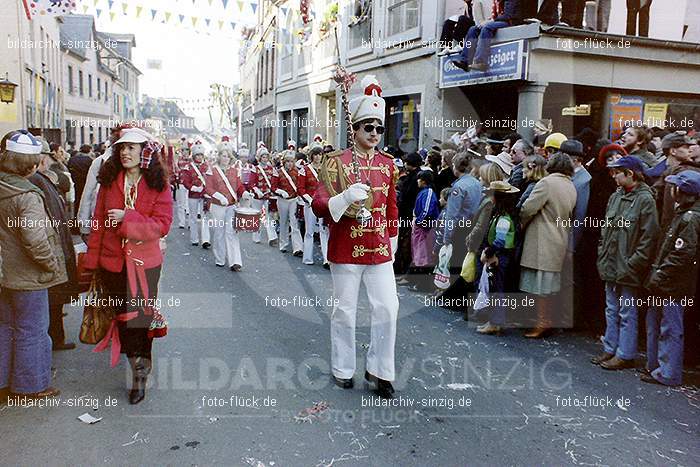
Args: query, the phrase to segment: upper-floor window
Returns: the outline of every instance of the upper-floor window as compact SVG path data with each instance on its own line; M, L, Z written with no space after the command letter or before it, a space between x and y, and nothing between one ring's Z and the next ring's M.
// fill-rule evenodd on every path
M70 65L68 65L68 91L71 95L75 94L74 83L73 71L73 67Z
M97 90L97 99L98 101L101 100L102 87L101 86L101 80L98 76L97 81L97 86L96 84Z
M93 96L93 79L92 74L88 74L88 97L92 98Z
M109 82L105 81L104 86L104 101L107 102L108 100L108 83Z
M364 44L371 43L372 35L372 0L354 0L351 5L349 26L348 30L349 34L349 49L355 49L363 46Z
M388 36L391 36L402 33L419 26L419 16L420 0L389 0L388 13Z
M80 70L78 72L78 78L79 94L80 96L84 96L84 87L83 76L83 72L84 71Z

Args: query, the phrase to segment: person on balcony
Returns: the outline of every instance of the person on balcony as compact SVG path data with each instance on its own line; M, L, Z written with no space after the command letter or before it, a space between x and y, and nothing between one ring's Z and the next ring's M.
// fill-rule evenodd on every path
M464 40L470 28L477 24L481 24L488 18L486 14L488 7L486 4L488 0L462 0L463 5L456 5L457 2L453 1L453 5L446 6L446 14L447 18L443 25L439 46L441 54L456 52L462 48L464 44L459 44L454 48L454 42L460 42Z
M460 55L459 59L451 61L455 66L467 72L471 69L482 72L488 70L488 59L490 51L490 44L498 29L520 24L523 18L523 8L524 4L523 0L504 0L501 2L497 0L494 4L493 20L485 22L479 25L471 27L468 31L464 47Z

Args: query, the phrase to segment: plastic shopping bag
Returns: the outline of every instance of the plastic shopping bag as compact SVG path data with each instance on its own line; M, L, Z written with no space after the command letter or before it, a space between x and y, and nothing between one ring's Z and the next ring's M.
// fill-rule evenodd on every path
M461 276L464 281L468 283L473 282L476 278L476 254L473 252L468 252L465 257L462 265Z
M438 265L434 268L434 276L435 274L434 282L435 286L441 289L447 289L450 284L450 276L449 267L452 254L452 245L444 245L440 248Z
M474 310L477 311L487 307L488 306L489 284L488 267L483 267L482 272L479 283L479 292L473 307Z

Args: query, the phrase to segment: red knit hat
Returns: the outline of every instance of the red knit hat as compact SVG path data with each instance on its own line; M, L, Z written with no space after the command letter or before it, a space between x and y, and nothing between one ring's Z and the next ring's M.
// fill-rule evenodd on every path
M598 162L602 167L606 167L606 160L608 152L618 152L624 156L628 155L627 151L622 146L612 143L614 144L609 144L601 148L599 152L598 158Z

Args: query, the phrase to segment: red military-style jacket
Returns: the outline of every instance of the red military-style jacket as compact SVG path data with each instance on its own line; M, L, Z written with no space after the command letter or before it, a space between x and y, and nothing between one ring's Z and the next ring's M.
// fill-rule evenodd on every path
M306 164L303 168L298 171L298 181L297 185L298 189L298 195L304 199L308 204L307 194L312 200L319 184L319 174L317 169L311 164Z
M398 236L398 212L395 183L398 176L398 171L391 156L378 151L369 159L359 155L361 180L356 180L371 186L371 193L364 206L372 213L372 221L363 228L353 216L343 215L338 222L333 221L328 204L331 197L328 187L331 186L336 194L341 193L346 188L356 182L352 169L352 157L350 149L344 151L328 154L325 159L319 175L321 180L313 199L312 208L316 216L324 218L329 230L328 258L330 262L342 264L358 264L373 265L392 261L392 250L390 238ZM352 206L348 212L354 212Z
M236 204L243 194L245 189L240 177L239 168L232 166L225 170L219 169L217 165L210 168L210 174L205 175L206 183L205 192L211 199L211 204L221 205L221 202L213 195L217 192L225 196L229 205ZM232 190L237 195L235 200L221 175L223 174L226 177Z
M264 168L259 165L254 166L254 170L250 173L248 185L248 189L253 193L256 199L269 199L271 193L273 182L274 170L275 170L271 163ZM257 187L263 194L262 198L257 194L254 189Z
M272 188L273 194L278 189L284 190L289 196L283 199L294 199L297 197L298 181L298 173L296 167L293 166L288 172L283 166L275 170L272 182L273 187Z
M206 177L205 173L209 170L208 164L204 162L197 164L193 161L187 164L187 166L181 173L181 182L188 190L188 197L194 199L199 199L204 197L205 191L203 190L200 192L192 191L192 187L202 187L205 185ZM195 165L199 169L199 173L194 169Z
M177 183L182 184L182 177L190 162L189 158L185 156L180 156L177 160L175 168L176 174L176 179Z

